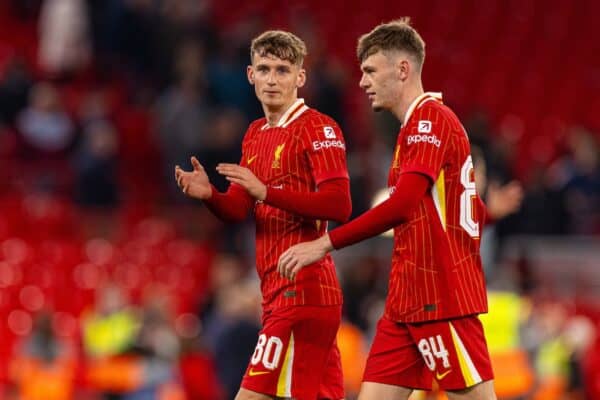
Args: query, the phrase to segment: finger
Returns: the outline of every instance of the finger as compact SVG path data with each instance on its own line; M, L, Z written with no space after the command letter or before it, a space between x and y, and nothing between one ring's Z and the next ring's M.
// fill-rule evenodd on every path
M284 275L285 267L290 257L290 253L289 249L280 255L280 257L278 263L278 272L282 275Z
M282 262L280 275L281 274L284 277L288 278L289 277L288 273L289 265L292 260L288 258Z
M240 175L241 169L239 166L233 164L219 164L216 168L217 171L222 174L233 174L235 173Z
M185 178L181 177L178 182L178 186L182 188L189 186L189 181L184 179Z
M245 187L247 186L247 182L245 180L238 178L226 176L226 180L232 183L235 183L241 186Z
M195 156L192 156L191 158L191 162L193 166L195 171L201 171L205 169L203 167Z
M291 280L294 280L295 278L296 272L295 274L296 267L299 263L299 259L298 261L295 257L287 266L286 277Z
M226 177L241 177L241 174L237 171L229 169L217 169L218 173Z
M291 275L291 280L295 280L298 274L302 268L302 264L298 261L294 267L292 268Z

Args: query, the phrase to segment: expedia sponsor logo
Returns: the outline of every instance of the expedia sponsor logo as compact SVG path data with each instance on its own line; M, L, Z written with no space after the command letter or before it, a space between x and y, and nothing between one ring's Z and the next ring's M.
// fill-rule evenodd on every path
M425 120L421 120L419 121L418 122L418 132L421 133L430 133L432 128L432 124L431 121Z
M332 148L332 147L336 148L340 148L345 150L345 144L340 140L326 140L324 141L314 141L312 142L313 148L316 152L318 150Z
M335 139L336 137L336 135L334 129L330 126L326 126L323 128L324 134L326 139Z
M440 147L441 145L441 141L437 136L433 135L411 135L407 137L407 145L415 144L420 143L427 143L435 145L436 147Z

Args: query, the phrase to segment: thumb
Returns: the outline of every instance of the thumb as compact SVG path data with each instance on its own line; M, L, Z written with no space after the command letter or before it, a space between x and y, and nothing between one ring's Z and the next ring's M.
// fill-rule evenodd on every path
M199 162L195 156L194 156L192 157L191 158L191 162L193 166L195 171L199 171L203 170L203 168L202 166Z

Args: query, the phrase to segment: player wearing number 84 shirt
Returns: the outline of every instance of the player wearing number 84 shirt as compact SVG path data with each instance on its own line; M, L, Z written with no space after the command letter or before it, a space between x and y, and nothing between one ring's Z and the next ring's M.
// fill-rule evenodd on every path
M392 399L406 399L414 389L431 389L434 378L453 399L494 400L493 376L483 329L476 315L487 312L486 291L479 250L481 230L484 222L485 208L476 191L468 137L456 115L443 103L441 94L424 92L421 81L421 71L425 55L424 42L407 20L403 19L380 25L359 39L358 54L363 74L359 85L367 92L375 110L388 109L402 122L388 178L390 198L350 222L335 229L316 240L291 247L279 258L278 269L283 275L293 278L304 266L328 251L345 247L393 228L394 244L388 292L384 314L378 324L364 374L359 400Z

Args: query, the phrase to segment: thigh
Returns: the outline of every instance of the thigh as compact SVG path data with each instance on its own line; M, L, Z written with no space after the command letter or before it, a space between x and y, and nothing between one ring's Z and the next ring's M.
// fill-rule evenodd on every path
M449 400L496 400L497 398L495 394L493 381L489 380L478 384L472 387L458 391L448 391L447 394Z
M330 349L326 365L319 388L318 399L337 400L345 398L344 388L344 384L341 361L341 357L339 349L337 345L337 341L334 340L333 346Z
M311 400L316 399L339 324L341 316L340 306L299 306L297 307L286 307L275 310L265 319L263 328L260 332L257 344L241 384L242 388L274 397L293 398L300 400Z
M459 390L472 387L482 382L493 379L491 363L483 331L482 325L477 316L468 316L461 318L408 325L410 332L416 344L425 364L433 377L437 380L439 387L445 390Z
M358 400L406 400L413 391L409 388L392 385L373 382L362 382L361 388Z
M375 337L372 344L367 361L363 378L363 384L370 382L407 388L430 390L432 382L431 375L424 362L406 324L397 323L382 317L377 326Z
M267 395L249 390L242 388L240 388L235 398L235 400L272 400L276 399L273 396Z

